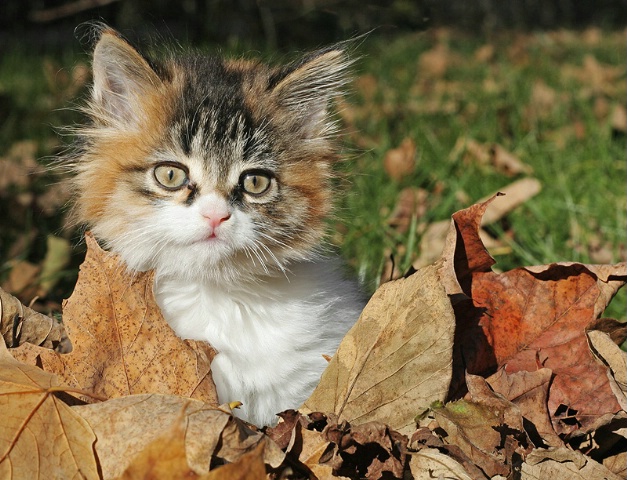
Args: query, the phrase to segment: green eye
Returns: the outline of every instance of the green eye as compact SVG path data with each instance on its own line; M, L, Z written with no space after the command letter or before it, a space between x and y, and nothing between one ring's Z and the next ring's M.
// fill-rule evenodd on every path
M154 168L154 178L163 188L170 190L177 190L187 185L189 181L188 174L186 169L176 165L167 163L169 164L160 164Z
M265 194L269 189L273 180L269 173L262 171L250 171L244 173L240 178L240 185L245 192L254 196L259 196Z

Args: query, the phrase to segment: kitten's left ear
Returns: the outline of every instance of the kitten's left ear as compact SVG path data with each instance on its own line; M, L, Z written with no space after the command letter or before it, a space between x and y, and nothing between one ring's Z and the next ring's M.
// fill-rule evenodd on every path
M279 78L272 90L280 104L294 111L300 118L300 124L304 136L310 138L325 135L330 127L327 117L329 100L343 93L344 87L349 80L348 70L353 62L342 48L333 47L307 55L299 62L288 67L279 73Z

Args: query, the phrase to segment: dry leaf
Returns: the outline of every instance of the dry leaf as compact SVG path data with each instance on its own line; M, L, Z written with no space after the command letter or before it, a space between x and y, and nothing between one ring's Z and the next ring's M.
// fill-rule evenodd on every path
M578 452L569 449L565 447L560 448L536 449L531 452L523 463L521 471L523 479L528 480L588 480L592 479L615 480L620 480L621 478L602 465Z
M541 118L545 118L550 115L557 102L557 95L554 89L548 86L541 80L537 80L534 84L532 88L530 102L530 112L533 117Z
M430 224L422 235L419 249L420 253L417 259L412 264L413 268L418 270L436 261L440 256L444 247L445 241L449 231L451 220L442 220Z
M31 344L36 345L62 353L72 352L72 345L67 335L64 325L54 319L37 312L23 305L14 297L0 289L0 332L7 346L14 348L27 342Z
M523 427L522 417L517 407L503 397L493 392L482 377L466 375L469 392L469 400L459 400L434 410L435 418L439 425L447 434L444 442L459 446L468 457L490 477L499 474L508 476L514 465L513 456L523 457L529 449L529 442Z
M259 442L255 448L248 452L243 454L240 458L233 463L225 465L209 472L206 476L206 480L257 480L266 478L266 470L263 456L266 445L264 442Z
M487 165L492 166L494 170L507 176L513 176L521 174L530 174L534 171L530 166L524 163L518 158L499 144L482 144L472 139L460 137L457 141L450 155L450 159L456 159L461 154L465 152L464 161L468 163L475 163L479 165Z
M201 475L189 466L186 457L186 435L187 431L185 423L181 418L173 424L170 429L146 446L133 460L126 470L119 478L121 480L144 479L148 478L156 480L160 479L167 480L178 478L197 478L201 480L257 480L266 478L266 471L263 454L266 444L260 441L255 448L245 453L233 463L218 467Z
M7 280L3 283L2 288L11 294L18 295L27 302L36 296L38 279L41 270L40 266L24 260L9 261L10 272Z
M627 133L627 109L622 105L617 105L614 109L612 114L611 121L611 126L614 131L619 132L624 134Z
M387 174L394 180L399 181L414 172L416 163L415 159L416 153L416 146L414 142L411 138L405 138L399 147L389 150L384 157L384 168Z
M451 54L446 44L440 43L433 48L421 54L419 59L418 70L421 78L431 77L440 78L445 74L451 62Z
M323 452L318 461L320 465L331 466L333 474L345 476L351 478L368 478L374 480L378 480L382 478L402 478L405 467L405 454L407 443L407 437L389 429L389 427L380 422L369 422L354 426L345 421L338 423L334 419L322 430L322 436L330 443ZM322 448L316 440L315 445Z
M548 393L552 375L551 369L541 368L533 372L524 371L508 374L503 368L487 379L494 391L502 395L518 407L523 417L533 424L535 431L530 431L527 427L525 429L533 442L536 446L545 446L541 444L557 447L563 446L563 442L556 433L552 425L547 407Z
M299 461L308 467L318 478L323 477L331 477L333 469L331 465L320 465L320 460L322 456L327 450L330 444L329 440L320 432L309 430L302 428L300 430L301 442L300 451L298 457Z
M495 144L490 147L490 164L494 167L496 171L508 176L514 176L520 174L530 174L534 171L530 166L524 163L516 156L498 144Z
M614 343L609 335L598 330L588 330L587 335L593 355L610 368L607 373L609 380L611 389L622 409L627 411L627 353L621 350L619 346Z
M608 457L603 460L603 465L615 474L622 478L627 478L627 451L623 451Z
M279 422L273 427L266 428L265 432L268 437L275 442L280 449L284 451L289 449L294 440L294 432L297 425L303 416L301 413L295 410L287 410L276 415L280 417Z
M64 321L75 347L70 355L60 356L35 348L22 347L11 352L17 358L31 364L40 362L44 370L56 373L69 385L92 392L98 396L108 398L141 393L170 393L195 398L217 405L217 397L210 373L210 361L214 353L207 343L179 339L163 318L153 296L153 275L149 272L130 275L118 257L102 250L89 234L86 238L88 252L80 271L78 282L72 295L64 304Z
M185 429L182 420L174 423L171 428L148 444L132 461L121 476L116 477L120 480L136 480L148 478L152 480L168 480L178 478L197 478L198 474L189 467L186 457L185 440Z
M495 52L495 48L493 44L486 44L476 49L474 53L474 58L477 62L482 63L486 63L492 60L494 56Z
M534 178L524 178L513 182L505 186L499 190L502 195L497 202L490 202L481 220L481 226L487 226L503 218L510 212L536 195L540 192L542 187L540 182ZM494 193L477 202L482 203L494 197Z
M361 93L361 94L365 100L372 101L378 89L378 80L374 75L370 74L365 74L355 78L354 85L357 91Z
M37 151L37 144L33 141L28 140L19 142L12 145L6 157L0 158L0 192L5 192L10 185L20 187L24 187L29 186L33 178L33 175L39 168L35 158Z
M181 415L184 415L185 423L186 457L190 467L198 474L209 472L209 461L220 440L220 435L229 421L230 415L198 401L170 395L133 395L109 400L105 402L71 407L88 422L98 438L95 449L99 457L104 478L116 478L121 475L141 452L161 437L164 432L181 423Z
M393 227L401 233L406 233L412 222L421 218L427 212L427 201L429 197L429 192L421 188L409 187L404 189L399 193L395 208L388 221L389 225Z
M486 226L501 219L508 213L537 194L541 189L541 184L537 179L531 178L524 178L511 183L498 191L504 195L499 201L490 203L481 223L482 226ZM431 223L423 234L420 241L420 255L412 264L415 269L419 269L437 260L440 256L443 250L448 234L449 236L451 223L450 219ZM495 196L495 193L480 201L482 203ZM482 238L484 234L480 231Z
M595 266L568 263L516 269L502 274L491 273L490 267L494 262L485 249L478 236L478 225L487 205L483 204L456 213L453 217L458 230L455 249L455 266L456 274L463 291L472 298L472 304L456 305L458 328L456 336L455 372L465 369L473 373L489 373L504 364L508 373L519 371L534 371L543 366L551 369L555 375L549 394L549 409L557 433L571 433L581 425L584 429L591 426L598 417L604 414L617 412L620 408L612 392L603 366L598 364L588 349L585 333L586 326L600 315L614 294L625 282L627 275L624 264ZM563 421L558 417L565 407L568 418Z
M13 359L2 342L0 342L0 408L2 412L2 422L0 422L0 477L19 479L79 478L99 479L98 467L93 448L96 438L88 423L55 395L65 391L57 377L43 371L36 367L22 364Z
M181 425L185 432L185 456L190 469L200 476L209 472L210 460L216 457L233 463L246 453L252 450L261 442L267 443L264 453L264 462L275 468L283 462L284 455L267 437L244 426L240 420L235 419L228 413L195 400L171 395L151 394L153 395L134 395L109 400L105 402L71 407L90 424L99 439L95 447L101 463L104 478L116 478L124 472L137 456L153 442L159 443L158 439L175 425Z
M384 284L373 296L354 327L347 333L324 373L319 384L304 405L305 410L314 411L333 412L343 419L357 423L378 420L385 422L393 429L409 433L415 428L414 418L419 411L437 400L443 400L449 387L454 320L451 304L442 286L435 265L423 269L406 278Z
M410 460L410 470L414 479L432 478L437 479L441 478L449 480L477 480L477 477L471 477L465 470L460 463L434 448L425 448L411 455ZM482 479L486 478L485 475Z
M599 318L588 325L586 330L588 331L597 330L607 334L616 345L622 345L627 339L627 323L610 318Z

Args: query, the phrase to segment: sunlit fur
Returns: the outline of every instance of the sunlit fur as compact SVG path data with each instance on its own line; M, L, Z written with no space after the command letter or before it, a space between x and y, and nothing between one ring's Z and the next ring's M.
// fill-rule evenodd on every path
M311 54L286 67L273 68L254 61L228 61L196 54L173 54L149 61L111 30L100 26L93 58L94 83L91 100L85 109L93 122L81 129L75 160L76 216L89 227L104 246L121 255L131 271L156 270L155 295L166 319L180 337L207 341L219 351L211 367L221 402L242 401L241 415L259 426L275 422L275 412L298 407L313 390L326 363L323 354L331 356L361 310L362 302L355 283L345 280L336 259L321 256L319 249L331 203L331 165L335 161L334 126L327 112L328 101L341 92L349 62L341 49L333 48ZM177 190L167 190L154 179L153 168L164 161L188 170L189 184ZM248 171L266 172L273 178L269 190L260 197L246 193L239 184L241 174Z

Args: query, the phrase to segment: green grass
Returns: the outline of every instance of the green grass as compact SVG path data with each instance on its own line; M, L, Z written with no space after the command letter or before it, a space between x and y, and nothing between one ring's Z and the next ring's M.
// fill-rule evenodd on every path
M473 202L515 181L487 166L463 163L461 156L450 156L459 137L467 137L483 143L498 143L532 167L543 188L541 193L510 213L504 221L490 227L495 236L506 233L511 252L496 256L496 268L504 271L520 266L565 261L595 263L590 246L600 242L611 252L611 262L624 260L627 237L625 135L613 135L610 120L612 108L625 103L624 44L623 34L602 34L596 43L583 42L579 33L517 35L505 33L489 40L453 34L449 36L438 33L368 41L360 72L376 79L376 93L358 91L351 101L358 106L351 129L373 142L371 149L362 153L354 140L347 150L358 153L344 171L351 185L338 213L347 230L334 238L372 290L376 286L385 260L384 251L396 252L395 259L403 271L419 253L417 249L410 255L402 251L408 244L419 245L420 236L411 231L402 238L386 221L402 188L415 185L432 192L432 207L421 221L430 222L449 218L452 213L469 205L459 197L460 190ZM405 136L413 139L418 147L416 171L397 183L384 172L383 161L386 150L398 146ZM419 68L420 55L439 44L448 47L449 63L444 72L431 78ZM551 106L535 115L529 113L534 84L541 81L556 92ZM588 55L607 67L606 76L599 84L582 70ZM605 314L625 319L626 296L622 291ZM488 42L495 47L491 60L482 63L474 58L475 51ZM607 115L595 116L595 101L609 104ZM575 136L575 125L585 133Z
M623 33L604 32L597 36L574 32L494 35L490 38L439 31L385 38L370 37L361 46L354 92L348 97L350 122L344 114L347 161L341 167L345 195L339 196L336 219L332 220L332 239L371 292L376 288L388 253L392 253L401 271L407 269L419 253L421 234L415 227L402 234L387 224L401 188L419 187L429 191L429 208L422 218L415 220L413 227L448 219L452 213L520 178L506 176L489 166L465 162L462 154L452 155L458 138L465 137L485 144L498 143L534 169L533 176L542 182L542 192L509 214L506 219L490 227L491 233L506 240L507 252L496 255L496 268L503 271L520 266L565 261L594 263L594 246L599 245L611 253L611 262L624 261L627 242L625 135L611 131L611 109L626 102L624 65L625 49ZM63 79L75 64L86 60L71 50L51 61L18 50L0 57L0 107L5 118L0 125L0 157L18 140L31 139L38 143L41 157L58 152L53 128L74 122L76 117L60 108L70 105L72 88ZM35 227L38 237L26 246L21 256L37 264L43 257L46 234L61 232L61 216L31 212L29 221L13 221L13 198L3 197L0 262L4 264L9 247ZM417 169L397 183L389 177L383 166L384 154L408 136L417 144ZM437 73L421 67L420 56L439 45L446 48L446 67ZM539 81L555 92L549 106L533 113L532 92ZM622 290L605 315L625 319L627 294ZM495 51L486 62L474 58L479 47L491 44ZM601 73L581 73L592 57L603 66ZM45 190L46 176L35 187L37 195ZM44 60L52 66L45 75ZM57 294L64 297L70 292L59 290ZM610 110L602 112L601 104Z

